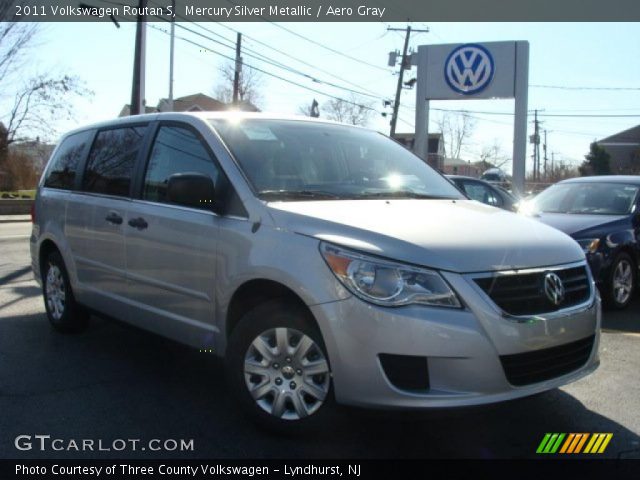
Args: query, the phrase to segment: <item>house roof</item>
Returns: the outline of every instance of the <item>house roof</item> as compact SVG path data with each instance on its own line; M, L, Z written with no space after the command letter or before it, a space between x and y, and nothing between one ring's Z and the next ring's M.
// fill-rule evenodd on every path
M176 98L173 100L173 112L179 112L222 111L229 110L232 106L207 95L202 93L198 93ZM169 111L169 100L166 98L161 98L156 107L149 106L145 106L145 113L156 113ZM256 112L260 111L257 107L249 102L240 102L234 109L243 111ZM125 105L120 112L119 117L130 116L130 105Z
M476 167L476 165L472 164L469 162L461 159L451 158L444 158L444 165L447 166L471 166Z
M227 108L226 104L202 93L194 94L174 99L174 106L173 110L176 112L195 111L214 111L223 110ZM168 99L161 99L158 105L159 107L164 102L168 102Z
M639 125L623 131L602 139L596 142L601 145L616 144L640 144L640 125Z
M415 135L415 133L395 133L393 138L400 139L414 139ZM441 133L428 133L429 139L434 139L443 137Z
M119 113L119 117L129 116L130 114L130 104L125 104ZM150 113L156 113L159 111L157 107L147 106L145 106L145 113L149 114Z

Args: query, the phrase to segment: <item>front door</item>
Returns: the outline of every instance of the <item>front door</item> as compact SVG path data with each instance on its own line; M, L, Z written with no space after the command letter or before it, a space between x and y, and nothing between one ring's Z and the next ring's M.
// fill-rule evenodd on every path
M212 154L195 130L184 124L166 123L159 126L152 145L139 198L131 202L125 224L127 275L130 283L128 294L133 311L132 321L143 327L199 348L212 347L217 329L215 325L215 257L219 217L213 212L211 203L203 203L202 208L191 208L170 203L167 194L168 178L175 173L197 172L209 175L218 187L221 170Z

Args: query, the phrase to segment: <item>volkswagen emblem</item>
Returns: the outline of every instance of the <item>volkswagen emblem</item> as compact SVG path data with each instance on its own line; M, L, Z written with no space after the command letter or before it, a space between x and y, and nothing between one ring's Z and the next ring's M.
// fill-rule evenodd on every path
M547 297L552 304L556 306L560 305L564 299L565 293L565 289L561 279L558 275L552 272L547 272L544 278L544 291Z
M494 61L489 51L483 46L476 44L464 44L454 49L449 55L445 63L445 78L448 85L456 92L465 95L472 95L485 89L490 83L493 78L494 72Z

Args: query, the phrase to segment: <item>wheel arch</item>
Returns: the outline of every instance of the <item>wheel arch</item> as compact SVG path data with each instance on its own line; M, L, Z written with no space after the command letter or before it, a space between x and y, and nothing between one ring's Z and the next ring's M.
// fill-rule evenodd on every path
M311 311L303 300L294 290L283 284L274 280L262 279L253 279L244 283L237 288L233 294L226 310L225 323L225 331L226 339L228 339L243 316L258 305L267 301L278 299L289 302L302 308L308 313L316 328L321 331L317 321Z
M62 256L61 250L53 240L47 238L41 242L38 253L39 269L38 275L42 278L42 275L44 264L48 256L53 252L59 252Z

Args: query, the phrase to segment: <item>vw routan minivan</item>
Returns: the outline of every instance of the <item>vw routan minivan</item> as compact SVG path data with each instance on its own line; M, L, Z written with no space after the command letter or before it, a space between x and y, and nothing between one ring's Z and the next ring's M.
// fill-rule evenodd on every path
M171 113L134 116L78 129L63 137L54 151L38 187L30 245L34 275L41 283L48 320L60 332L77 332L86 327L90 313L107 315L200 349L211 349L225 359L228 381L241 406L259 422L282 427L318 422L331 402L367 407L416 408L463 406L495 402L535 394L579 379L598 367L600 300L581 247L562 232L526 218L467 199L446 179L399 144L372 130L323 121L256 114L207 112L194 114Z

